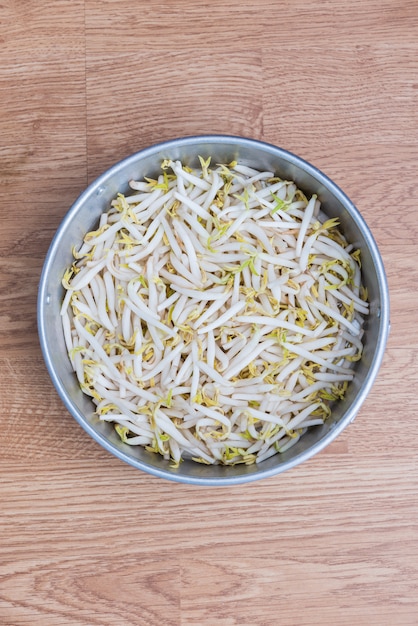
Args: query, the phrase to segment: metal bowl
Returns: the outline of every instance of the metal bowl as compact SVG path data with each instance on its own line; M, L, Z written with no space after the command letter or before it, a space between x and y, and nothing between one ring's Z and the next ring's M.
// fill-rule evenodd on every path
M118 458L139 469L159 477L180 482L203 485L229 485L253 481L280 473L307 461L333 441L355 417L373 384L381 364L389 329L389 294L382 260L370 230L354 205L335 183L315 167L289 152L272 145L246 138L227 136L198 136L178 139L155 145L130 156L113 166L86 189L68 211L56 233L46 257L40 281L38 299L38 327L41 346L46 365L53 383L68 411L93 439ZM259 464L230 466L209 466L186 460L175 469L161 457L140 447L131 447L121 441L111 424L97 420L92 402L80 389L67 355L60 319L60 308L63 296L61 281L64 271L72 262L72 246L81 242L84 234L96 225L100 214L109 207L110 200L120 191L128 192L128 181L156 174L163 159L180 159L187 165L198 165L197 156L212 157L212 163L236 160L255 168L275 171L280 177L293 180L307 195L317 193L324 212L330 217L338 217L343 231L349 241L361 249L363 282L368 291L370 304L370 315L365 319L364 350L362 358L355 366L355 376L343 400L335 405L331 416L323 426L312 427L289 451L274 456Z

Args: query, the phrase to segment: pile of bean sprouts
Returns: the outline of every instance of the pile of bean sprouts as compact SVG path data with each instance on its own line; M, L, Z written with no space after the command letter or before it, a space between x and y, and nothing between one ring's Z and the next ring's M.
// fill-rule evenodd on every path
M359 252L349 245L338 228L338 220L324 217L317 196L307 198L294 182L278 178L274 172L257 170L236 162L211 167L210 159L199 158L200 166L192 169L178 161L164 160L159 177L130 182L130 195L119 194L100 218L97 230L87 233L64 277L65 295L61 311L65 340L72 366L84 393L92 397L98 418L112 423L123 442L159 453L176 467L186 458L208 464L258 463L291 447L310 427L321 425L329 417L332 403L342 398L353 375L352 363L362 357L362 317L368 313L367 294L362 285Z

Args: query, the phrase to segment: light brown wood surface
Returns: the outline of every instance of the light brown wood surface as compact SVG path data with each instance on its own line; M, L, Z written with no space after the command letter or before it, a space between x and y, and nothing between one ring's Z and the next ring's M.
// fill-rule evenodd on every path
M6 0L0 3L0 368L0 624L7 626L174 625L267 626L418 625L418 332L418 184L418 5L416 0L213 0L209 3L192 0ZM52 236L72 202L93 178L119 159L153 143L178 136L213 132L248 136L269 141L299 154L331 176L355 202L372 230L382 253L391 291L391 334L379 377L355 421L332 445L307 463L287 473L252 484L225 488L200 488L159 480L123 464L92 441L63 408L44 367L37 338L36 296L41 267Z

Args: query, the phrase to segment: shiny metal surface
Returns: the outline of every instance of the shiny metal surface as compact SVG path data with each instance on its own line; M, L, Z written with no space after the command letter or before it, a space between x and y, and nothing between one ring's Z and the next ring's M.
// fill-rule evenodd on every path
M68 211L55 235L47 255L40 280L38 296L38 329L43 356L53 384L69 412L94 440L120 459L139 469L159 477L181 482L204 485L229 485L252 481L271 476L296 466L312 457L333 441L356 416L377 375L385 349L389 328L389 293L382 259L368 226L349 198L327 177L315 167L289 152L269 144L249 139L221 135L189 137L158 144L130 156L109 169L85 190ZM363 357L356 365L356 375L348 390L345 399L335 406L331 419L323 426L313 428L292 448L257 465L228 467L203 465L189 461L183 462L178 469L171 468L169 463L157 455L122 443L110 424L101 422L93 413L94 408L89 398L81 392L67 356L60 320L60 308L63 295L61 280L65 269L72 261L71 247L80 242L86 231L91 230L118 191L127 191L129 179L155 175L164 158L180 159L187 165L197 165L197 155L212 156L212 163L229 162L235 159L255 168L273 170L281 177L293 180L308 195L316 192L328 217L339 217L342 229L348 240L361 249L363 281L368 290L371 314L366 318Z

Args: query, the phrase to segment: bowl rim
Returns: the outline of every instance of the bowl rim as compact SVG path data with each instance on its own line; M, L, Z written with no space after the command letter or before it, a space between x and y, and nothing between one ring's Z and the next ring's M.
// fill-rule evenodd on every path
M151 475L176 482L205 486L225 486L245 483L271 477L302 464L320 452L333 441L355 418L367 396L379 372L385 351L390 328L390 303L388 283L381 254L369 227L358 209L341 188L322 171L301 157L285 149L268 142L247 137L224 134L203 134L176 138L156 143L141 149L118 161L93 180L76 199L66 212L51 241L44 262L39 281L37 303L37 325L41 351L48 373L57 392L66 409L85 431L107 451L126 463ZM378 339L371 363L357 396L336 425L327 434L308 449L303 451L287 462L249 474L214 477L204 477L190 476L150 465L119 450L105 437L94 429L85 418L71 402L53 366L52 349L48 346L45 313L45 308L48 303L48 278L53 259L65 230L86 199L97 193L108 179L122 169L142 159L171 148L192 146L196 144L231 144L258 149L280 158L284 158L287 162L304 170L325 187L336 197L356 223L363 236L373 261L377 277L380 300Z

